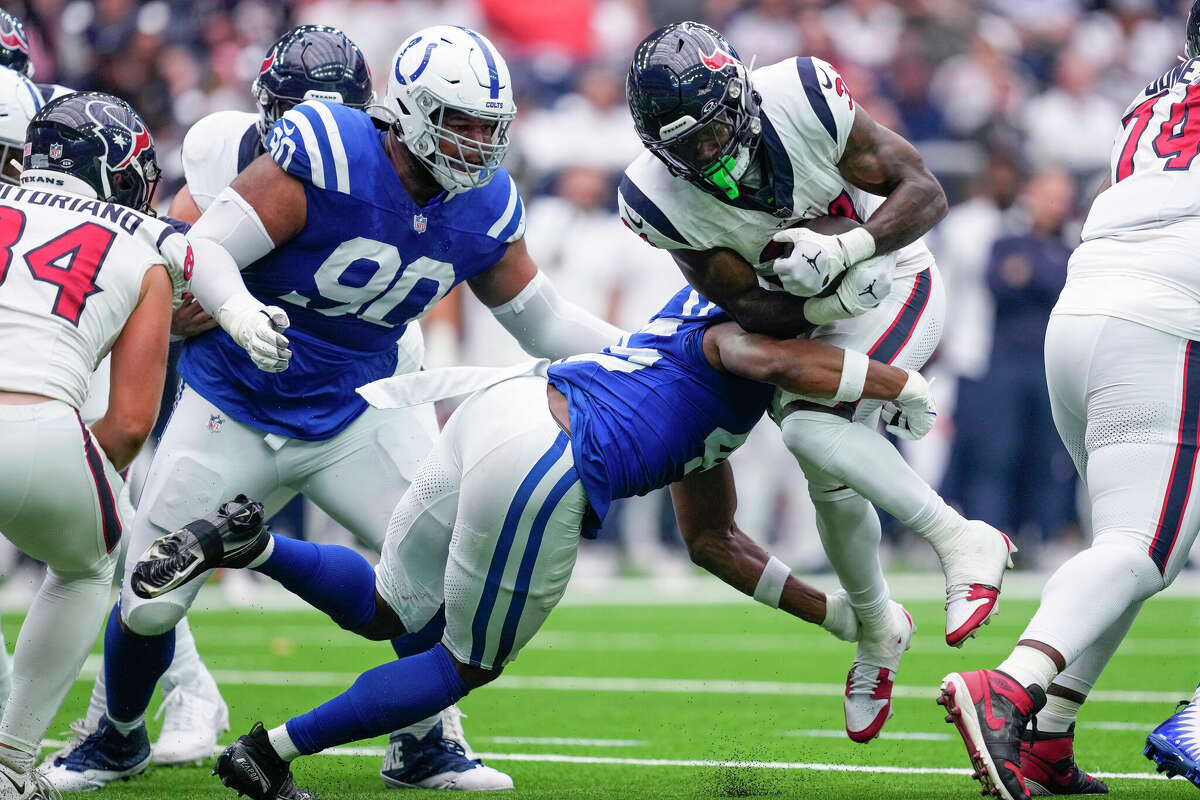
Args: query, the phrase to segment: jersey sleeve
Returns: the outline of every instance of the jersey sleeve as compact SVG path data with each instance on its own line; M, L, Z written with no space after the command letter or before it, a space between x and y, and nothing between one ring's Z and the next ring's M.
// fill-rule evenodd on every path
M664 212L660 204L654 202L626 173L621 180L618 190L618 204L621 220L628 229L652 246L667 250L678 249L697 249L694 245L681 233Z
M796 122L802 133L811 142L821 142L831 147L831 157L836 164L842 158L858 107L841 75L828 63L820 59L811 57L796 57L795 66L803 91L804 100L801 106L803 110L797 117Z
M318 188L332 190L347 194L351 194L351 174L347 152L364 145L361 140L373 127L365 113L339 105L311 100L300 104L287 111L273 126L268 137L267 149L274 161L284 170L297 178Z
M190 244L185 234L190 227L187 223L168 217L162 217L153 221L153 225L148 226L147 234L155 237L154 245L159 257L152 259L152 263L162 263L167 271L172 283L173 295L173 308L178 308L182 303L182 294L187 290L192 274L194 263L194 258Z

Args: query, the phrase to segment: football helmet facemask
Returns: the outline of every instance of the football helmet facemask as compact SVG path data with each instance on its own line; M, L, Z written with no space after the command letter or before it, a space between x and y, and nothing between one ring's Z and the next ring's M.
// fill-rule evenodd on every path
M21 22L11 14L4 10L0 10L0 66L9 68L31 78L34 74L34 67L30 58L29 43Z

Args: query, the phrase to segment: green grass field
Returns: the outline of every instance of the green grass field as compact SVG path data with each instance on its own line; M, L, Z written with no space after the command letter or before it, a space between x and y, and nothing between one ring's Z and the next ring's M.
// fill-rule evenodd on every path
M996 621L960 652L944 646L940 602L906 602L920 628L899 671L894 716L881 739L864 746L845 739L839 695L853 650L820 630L749 602L705 605L564 605L501 680L463 700L468 738L490 763L513 774L519 798L729 797L942 798L978 796L978 785L967 777L965 750L933 699L945 671L995 665L1005 655L1033 610L1033 601L1006 600ZM361 641L313 613L209 611L192 615L195 636L230 705L233 727L226 742L259 719L274 725L344 689L358 672L390 657L388 646ZM1137 775L1108 780L1115 798L1195 797L1197 789L1183 780L1157 781L1141 751L1145 733L1169 713L1175 699L1188 696L1200 673L1200 599L1167 597L1150 602L1082 714L1076 749L1082 766L1107 773ZM377 778L384 738L297 762L297 781L327 799L396 797ZM143 800L234 797L207 773L205 768L152 769L145 777L108 787L105 796ZM75 686L48 736L65 739L68 721L82 713L90 686L86 676ZM6 614L3 629L13 643L19 619Z

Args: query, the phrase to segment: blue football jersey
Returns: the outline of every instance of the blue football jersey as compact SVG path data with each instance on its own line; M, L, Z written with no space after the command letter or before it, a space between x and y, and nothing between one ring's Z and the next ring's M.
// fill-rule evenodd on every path
M293 438L320 441L339 433L367 408L354 387L394 374L398 362L397 344L407 324L421 317L456 285L491 268L525 231L524 208L515 183L502 168L485 187L449 196L444 192L422 208L406 193L384 148L384 135L364 112L336 104L310 100L287 111L272 128L267 147L276 164L303 182L307 204L306 225L298 235L243 271L246 286L258 300L287 310L293 358L287 371L272 374L259 371L226 333L217 329L187 342L178 369L186 382L231 417L265 431Z
M688 286L677 293L643 328L600 354L574 356L555 363L548 370L549 381L567 397L571 422L571 441L576 468L593 507L602 520L613 499L643 494L681 479L685 474L718 464L742 443L770 404L774 387L714 370L703 353L703 335L710 326L730 319L723 310Z

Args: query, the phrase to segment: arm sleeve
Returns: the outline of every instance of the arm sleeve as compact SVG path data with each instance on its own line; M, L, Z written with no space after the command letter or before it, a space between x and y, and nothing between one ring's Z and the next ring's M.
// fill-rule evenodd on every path
M513 336L527 353L536 357L554 359L585 353L599 353L608 345L616 343L626 332L598 318L576 305L562 298L544 273L538 272L521 291L509 302L491 309L494 316Z
M214 316L232 298L236 296L251 297L243 281L237 264L234 259L223 247L211 240L199 238L191 238L189 252L194 254L196 264L192 272L190 287L193 295L205 311Z

